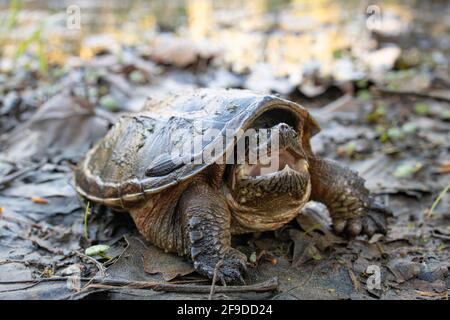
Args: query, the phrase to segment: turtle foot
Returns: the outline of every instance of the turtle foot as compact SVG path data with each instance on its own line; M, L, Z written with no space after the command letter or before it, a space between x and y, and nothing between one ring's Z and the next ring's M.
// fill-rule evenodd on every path
M247 257L239 251L231 247L220 259L210 257L212 258L209 259L205 257L203 259L194 261L194 267L199 273L206 276L213 280L216 273L216 281L220 281L224 285L231 283L237 283L244 284L245 282L243 276L247 271Z
M333 227L337 234L343 234L349 237L355 237L361 234L365 234L370 237L376 233L387 234L387 217L392 216L392 212L388 208L381 204L377 202L373 202L369 208L365 209L366 215L361 216L348 219L340 219L338 218L333 221Z

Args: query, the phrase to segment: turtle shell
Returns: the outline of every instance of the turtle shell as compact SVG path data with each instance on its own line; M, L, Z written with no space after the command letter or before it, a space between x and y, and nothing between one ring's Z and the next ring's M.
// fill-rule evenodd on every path
M264 95L245 90L199 89L173 95L165 99L149 99L141 112L123 116L100 142L96 144L79 164L75 171L75 183L77 191L89 200L107 205L125 208L145 200L148 195L158 193L168 188L187 181L204 170L234 147L235 141L226 137L248 128L263 114L267 112L274 116L285 113L292 115L298 130L303 133L304 141L320 131L320 127L306 109L297 104L273 95ZM202 161L201 155L210 150L208 161ZM192 143L200 137L199 143Z

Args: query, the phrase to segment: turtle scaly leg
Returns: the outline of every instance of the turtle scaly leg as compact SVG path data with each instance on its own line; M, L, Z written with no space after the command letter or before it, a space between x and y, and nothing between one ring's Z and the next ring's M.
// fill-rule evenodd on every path
M179 208L181 216L182 228L182 232L184 239L184 251L187 251L194 262L195 269L200 273L212 279L216 266L221 261L217 270L218 279L225 283L230 282L243 281L242 274L246 269L246 256L237 250L231 247L231 242L230 225L231 215L225 199L221 193L214 187L203 181L194 181L184 192L179 203Z
M364 185L365 180L358 176L357 173L343 166L332 160L315 157L310 157L309 160L311 181L312 185L311 199L317 201L324 203L328 208L332 219L334 228L337 233L345 233L351 236L355 236L362 233L366 234L370 236L377 232L386 233L386 217L391 213L388 209L374 200Z

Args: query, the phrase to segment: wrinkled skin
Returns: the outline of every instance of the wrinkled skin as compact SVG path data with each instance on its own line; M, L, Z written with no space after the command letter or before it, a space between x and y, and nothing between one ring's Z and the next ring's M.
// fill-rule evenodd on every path
M179 254L188 254L194 262L194 266L198 272L212 279L216 266L218 278L224 283L242 282L246 269L246 256L230 246L231 235L251 232L275 230L295 218L307 201L312 200L324 203L330 211L335 231L339 234L354 236L361 234L372 235L376 232L386 232L385 208L373 201L364 185L364 180L355 173L333 161L314 156L306 144L306 149L300 144L300 140L294 129L285 124L277 124L273 129L280 129L279 166L274 170L264 173L260 163L252 164L245 163L232 165L227 172L226 165L216 165L189 184L180 196L178 211L178 218L181 225L180 234L176 237L183 241L165 240L159 245L167 248L169 241ZM177 234L177 230L171 230L163 234ZM161 241L161 237L158 232L154 239Z

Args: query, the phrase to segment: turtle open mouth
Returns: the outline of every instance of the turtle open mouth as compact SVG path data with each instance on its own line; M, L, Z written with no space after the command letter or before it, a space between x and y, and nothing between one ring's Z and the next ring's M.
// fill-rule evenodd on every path
M298 133L290 126L284 123L280 123L270 128L269 133L270 137L267 141L259 139L256 147L246 149L246 163L235 166L234 178L242 181L246 180L271 179L286 176L294 176L298 174L302 175L308 172L308 163L304 152L299 140Z
M245 206L261 212L279 210L288 212L308 199L310 192L310 178L308 162L297 133L292 127L284 123L279 123L270 129L271 135L268 142L258 143L256 147L247 149L245 163L233 165L228 186L235 202L231 201L234 207L240 206L240 210ZM273 133L278 134L278 141L271 138L277 138Z
M308 163L305 159L300 157L289 149L285 149L279 152L279 156L269 165L263 165L259 163L255 164L244 164L236 166L232 179L231 189L256 189L261 191L255 194L261 193L282 192L300 192L305 189L309 181Z
M242 180L251 179L258 179L266 177L267 178L274 177L278 175L301 173L302 172L308 171L308 162L290 149L284 149L278 153L278 157L272 157L268 165L259 163L253 164L244 164L236 167L236 171L235 173L236 177Z

